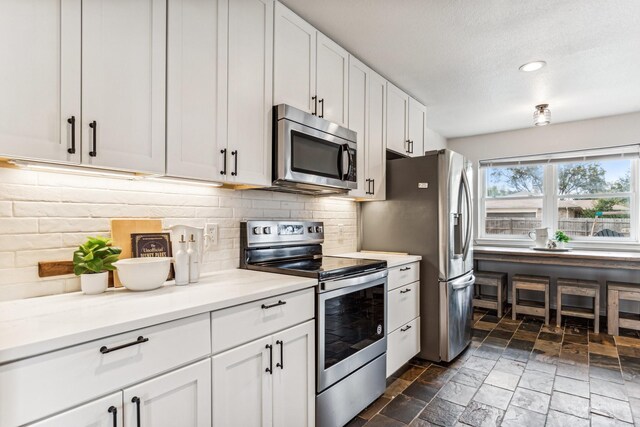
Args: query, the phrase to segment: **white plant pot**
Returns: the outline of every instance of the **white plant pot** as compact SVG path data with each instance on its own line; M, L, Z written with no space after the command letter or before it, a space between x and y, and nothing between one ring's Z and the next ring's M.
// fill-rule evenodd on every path
M565 242L557 241L556 243L556 247L559 249L564 249L565 247Z
M89 295L98 294L102 293L106 291L108 286L108 272L101 272L103 273L87 274L82 274L80 277L81 285L81 289L83 293Z

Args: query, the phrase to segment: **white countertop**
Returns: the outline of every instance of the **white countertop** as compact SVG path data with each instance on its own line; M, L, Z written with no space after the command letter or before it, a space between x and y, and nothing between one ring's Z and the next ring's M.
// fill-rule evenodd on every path
M0 364L120 333L202 313L299 290L318 285L315 279L238 269L218 272L202 278L199 283L185 286L166 285L159 289L145 292L133 292L123 288L113 289L98 295L85 295L80 292L34 298L0 303Z
M386 252L373 252L366 251L362 252L357 252L341 254L334 256L366 259L370 259L386 261L387 263L387 267L390 268L409 263L419 261L423 258L421 256Z

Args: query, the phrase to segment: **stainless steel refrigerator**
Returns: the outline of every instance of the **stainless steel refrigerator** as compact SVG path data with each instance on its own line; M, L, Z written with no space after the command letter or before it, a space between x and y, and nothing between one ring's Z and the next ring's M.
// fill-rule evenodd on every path
M471 342L473 312L472 301L475 278L473 274L471 164L461 155L449 150L442 150L437 152L427 153L424 157L406 158L386 161L386 201L361 203L361 250L395 251L406 252L422 256L420 275L421 350L418 357L434 361L451 361Z

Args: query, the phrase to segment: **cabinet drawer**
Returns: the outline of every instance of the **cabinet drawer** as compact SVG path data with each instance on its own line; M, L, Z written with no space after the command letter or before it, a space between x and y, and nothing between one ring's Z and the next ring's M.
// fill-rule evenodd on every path
M314 312L315 288L311 288L300 291L277 296L218 311L211 313L213 353L215 354L229 349L313 318Z
M20 425L79 404L208 355L211 351L209 313L186 318L113 336L1 366L0 373L0 426ZM139 336L149 340L140 343L103 353L100 348L112 349L137 341Z
M415 282L406 286L402 286L388 292L388 331L393 331L415 318L419 316L419 302L420 282Z
M419 262L414 262L389 269L388 282L388 289L391 290L401 286L409 284L415 282L419 280L420 273L420 269Z
M419 317L397 329L388 335L387 368L387 378L420 351L420 319Z

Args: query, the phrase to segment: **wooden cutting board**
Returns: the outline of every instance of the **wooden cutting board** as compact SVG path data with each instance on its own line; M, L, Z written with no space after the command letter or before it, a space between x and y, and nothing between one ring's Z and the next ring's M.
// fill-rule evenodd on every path
M131 233L158 233L162 232L162 220L158 219L111 219L111 233L113 245L121 248L122 252L119 258L124 259L132 257ZM122 287L116 271L114 275L114 287Z

